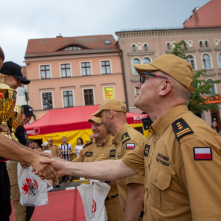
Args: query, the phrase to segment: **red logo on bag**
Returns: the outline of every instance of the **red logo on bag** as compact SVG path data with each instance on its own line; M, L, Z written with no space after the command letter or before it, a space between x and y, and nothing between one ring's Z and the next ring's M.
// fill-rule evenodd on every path
M95 218L96 207L96 203L93 198L92 212L92 218Z
M26 194L28 194L29 197L29 195L31 196L35 196L38 192L38 184L36 180L34 178L30 179L26 178L22 183L22 188L24 192L21 193Z

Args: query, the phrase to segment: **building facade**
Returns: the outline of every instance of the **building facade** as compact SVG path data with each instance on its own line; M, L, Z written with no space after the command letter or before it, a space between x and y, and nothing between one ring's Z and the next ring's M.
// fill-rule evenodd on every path
M119 99L120 101L125 102L125 98L123 78L120 52L112 35L100 35L96 36L68 37L57 36L56 38L44 39L29 39L25 56L26 68L26 72L27 78L32 81L28 86L28 92L29 104L35 111L36 119L40 118L44 115L51 109L56 109L83 106L87 106L100 104L106 99L114 97Z
M139 113L142 111L134 107L135 93L135 85L139 80L139 76L133 66L133 64L147 64L162 55L171 53L174 46L174 42L178 43L182 40L185 40L188 50L186 54L189 55L188 61L192 64L194 73L199 70L204 69L207 71L202 78L208 81L211 79L215 80L220 79L221 73L221 27L208 27L204 28L188 28L176 29L154 30L132 31L126 31L116 32L118 39L118 43L123 52L123 57L124 63L127 92L128 104L130 112ZM211 124L212 119L211 115L219 121L221 112L221 103L218 103L219 111L209 112L204 112L202 117L205 119L208 124ZM213 86L211 93L221 94L221 84Z

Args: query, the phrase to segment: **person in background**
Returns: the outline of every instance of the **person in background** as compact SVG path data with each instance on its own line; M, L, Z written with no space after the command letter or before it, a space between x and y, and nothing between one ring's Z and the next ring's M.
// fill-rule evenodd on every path
M60 151L58 147L59 146L57 146L53 144L53 140L54 139L50 138L48 140L49 148L50 152L51 151L53 157L60 157ZM57 187L55 188L60 188L59 182L59 178L58 177L54 180L53 181L53 186Z
M34 212L35 207L23 206L20 203L20 194L17 177L17 166L18 162L16 161L9 161L8 165L7 163L7 168L10 180L10 185L11 195L13 203L15 210L15 221L23 221L30 220ZM30 147L28 148L34 149L34 141L28 139L28 137L26 131L24 127L27 123L29 123L31 119L34 115L32 107L28 105L23 105L24 110L22 116L22 118L20 124L16 130L15 135L19 142L24 145Z
M50 156L52 156L52 152L49 148L49 143L48 142L44 142L41 146L43 147L41 148L45 150L42 152L50 154ZM48 192L52 190L53 190L52 180L47 180L48 187L47 190Z
M77 158L79 154L84 145L82 138L78 138L77 140L77 144L74 149L74 153L76 156Z
M64 135L62 138L62 144L59 146L60 154L64 160L71 161L70 155L71 156L73 154L72 145L68 143L67 144L67 139ZM68 181L72 182L71 176L66 176L64 177L63 178L64 182L70 182Z
M219 130L218 125L216 121L213 121L212 124L211 128L215 131L220 135L221 135L221 132Z

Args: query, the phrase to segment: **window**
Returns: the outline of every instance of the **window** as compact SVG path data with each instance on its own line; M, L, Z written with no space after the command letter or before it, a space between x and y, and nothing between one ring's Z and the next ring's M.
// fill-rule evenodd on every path
M71 75L70 68L70 64L61 64L61 77L70 77Z
M151 62L149 58L147 57L143 59L143 64L149 64Z
M132 46L132 50L135 51L136 51L136 47L134 43Z
M106 44L110 44L112 43L108 40L105 40L104 43Z
M203 47L203 42L201 40L199 43L200 47Z
M133 64L140 64L140 60L138 58L134 58L133 60ZM135 68L133 66L133 73L134 75L138 75L138 74Z
M219 53L218 56L218 60L219 68L221 68L221 53Z
M144 44L144 50L147 51L148 51L148 45L146 44Z
M138 46L138 50L142 50L142 44L139 43Z
M50 78L50 66L48 65L41 65L40 67L41 75L41 79L46 79Z
M215 85L213 83L212 86L210 90L210 94L215 94ZM208 79L207 82L209 82L214 81L212 79Z
M90 62L82 62L81 64L82 76L91 75L91 73Z
M110 61L101 61L101 64L102 74L111 74L110 63Z
M93 89L84 89L84 94L85 106L90 105L94 105L93 93Z
M43 108L44 109L52 109L53 108L52 99L52 92L45 92L47 93L42 93Z
M73 107L74 106L73 101L73 94L72 90L68 91L63 91L63 97L64 107Z
M212 68L211 65L210 56L207 54L205 54L202 56L203 60L203 68L206 69L211 69Z
M184 42L184 47L188 48L187 47L187 43L185 42Z
M170 43L168 41L167 45L167 49L171 49Z
M195 65L195 61L193 56L192 55L188 55L187 61L192 65L193 70L197 69L196 68Z
M81 48L77 46L69 46L63 49L66 51L77 50L81 50Z
M205 47L209 47L209 44L207 40L205 42Z

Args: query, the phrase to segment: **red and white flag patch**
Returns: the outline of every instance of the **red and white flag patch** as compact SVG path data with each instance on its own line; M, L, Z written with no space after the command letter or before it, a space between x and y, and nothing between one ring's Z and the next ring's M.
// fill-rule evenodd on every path
M29 111L32 112L33 112L33 109L29 108Z
M126 145L126 149L131 149L131 150L135 148L135 144L133 143L127 143Z
M195 147L193 148L194 154L194 159L197 160L212 160L212 151L211 147Z

